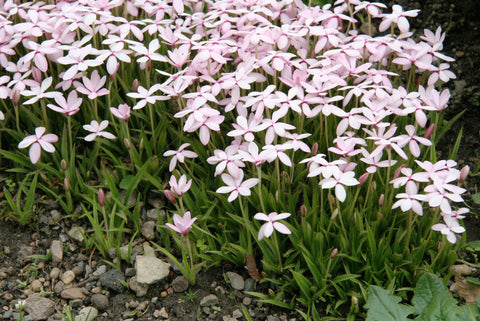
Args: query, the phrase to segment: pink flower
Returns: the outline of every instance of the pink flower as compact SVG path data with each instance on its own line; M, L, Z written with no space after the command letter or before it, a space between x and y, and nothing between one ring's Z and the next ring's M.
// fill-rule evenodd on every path
M274 229L283 234L292 234L288 227L284 224L277 221L290 217L291 213L283 213L279 214L275 212L271 212L268 216L263 213L257 213L254 217L255 219L260 220L267 221L261 227L259 231L258 238L259 241L265 237L269 238L268 237L272 235Z
M91 75L91 79L84 76L82 77L83 85L79 82L75 80L74 84L77 90L82 93L88 95L88 98L93 99L97 98L97 97L109 94L111 92L107 89L103 87L106 81L106 76L100 77L97 70L94 70Z
M115 139L116 137L112 134L108 132L103 131L108 125L109 124L108 120L103 120L100 124L95 120L94 120L88 125L83 125L83 128L88 131L93 133L87 135L84 139L87 141L93 141L96 137L101 136L108 139Z
M354 177L355 173L351 171L346 172L333 172L333 175L320 181L319 185L321 185L322 189L335 187L335 193L336 197L340 202L344 202L346 198L346 191L344 185L351 186L357 185L360 183Z
M178 181L178 183L176 177L172 175L169 182L171 188L171 192L175 194L180 197L190 189L192 183L191 179L187 181L186 175L182 175Z
M121 104L117 107L119 108L110 107L110 110L113 115L118 118L127 121L130 117L130 111L131 107L126 104Z
M184 163L186 157L187 158L197 158L198 156L196 153L185 149L187 147L191 145L188 143L183 143L177 151L172 150L166 151L163 155L164 157L173 156L170 162L169 167L169 171L172 172L176 166L177 162Z
M457 219L454 218L450 216L443 216L444 224L440 223L436 224L432 226L432 230L436 231L440 231L443 235L446 235L447 239L450 243L456 243L457 239L455 233L463 233L466 229L460 225Z
M74 90L69 93L67 100L62 96L55 96L54 98L56 102L59 106L58 106L51 104L47 104L47 107L57 112L66 114L68 116L74 115L76 113L80 110L80 106L82 102L82 99L77 97L77 92Z
M173 223L175 224L167 223L166 224L167 226L173 230L184 235L186 235L190 229L191 229L193 224L196 220L198 218L194 217L192 220L190 211L188 211L184 213L183 217L179 216L178 214L174 214L173 217Z
M217 189L216 193L231 193L228 198L228 201L231 202L236 199L239 195L246 196L250 196L250 189L258 183L258 178L251 178L246 180L242 182L244 174L242 170L236 178L228 174L221 174L222 179L227 186L223 186Z
M29 152L29 156L33 164L37 163L40 158L42 149L52 154L55 150L54 146L51 144L58 141L58 136L54 134L44 134L47 128L43 127L37 127L35 130L35 135L31 135L26 137L18 144L18 148L22 149L27 147L31 145Z

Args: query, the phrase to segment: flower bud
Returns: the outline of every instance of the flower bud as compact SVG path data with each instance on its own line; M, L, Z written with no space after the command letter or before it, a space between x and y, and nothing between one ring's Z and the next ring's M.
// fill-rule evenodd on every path
M407 167L407 164L403 164L399 166L394 173L392 180L393 179L395 179L399 177L401 173L402 169Z
M365 173L360 176L358 180L359 182L359 186L361 186L366 183L369 177L370 172L369 174L368 172L366 173Z
M37 69L39 68L33 67L32 70L32 74L35 81L40 84L42 81L42 74L41 70Z
M357 306L358 306L358 298L354 296L352 296L351 299L352 305Z
M127 139L129 138L124 138L124 143L128 151L129 150L131 149L131 145L129 140Z
M139 83L138 79L134 79L134 80L131 87L132 92L137 92L138 90Z
M67 169L67 164L65 159L62 159L61 162L61 167L62 171L66 171Z
M177 202L176 201L175 197L172 191L170 190L165 190L164 193L167 199L171 201L173 203Z
M433 122L427 129L424 135L424 139L425 138L429 139L431 135L433 132L435 125Z
M336 248L335 248L331 251L330 258L331 259L335 258L338 253L338 249Z
M470 169L469 165L465 165L461 170L460 172L460 176L459 180L460 182L464 182L466 179L469 173Z
M330 203L330 206L335 207L336 203L335 202L335 198L332 194L328 194L327 198L329 203Z
M382 193L379 198L378 203L380 207L382 207L384 202L385 195Z
M11 99L13 104L16 106L19 104L20 98L21 97L20 92L18 89L14 89L11 94Z
M70 183L68 177L65 177L64 181L64 185L63 185L65 190L68 192L70 189Z
M306 208L305 204L302 204L300 207L300 213L302 217L305 217L307 212L307 208Z
M314 143L314 145L312 147L312 156L316 156L318 152L318 143Z
M98 192L98 201L101 206L104 206L105 200L105 195L103 189L100 189Z

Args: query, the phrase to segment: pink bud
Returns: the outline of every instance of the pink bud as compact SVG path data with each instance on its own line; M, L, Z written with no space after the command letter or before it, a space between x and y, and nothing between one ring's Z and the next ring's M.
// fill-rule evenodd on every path
M382 207L384 202L385 195L382 193L379 198L378 203L380 207Z
M460 182L464 182L466 179L469 173L470 169L469 165L465 165L464 168L463 166L460 172L460 176L459 180Z
M314 145L312 147L312 156L316 156L318 152L318 143L314 143Z
M19 103L20 99L20 91L18 89L14 89L12 92L11 97L12 102L16 107Z
M42 74L41 70L37 69L39 68L33 67L32 70L32 74L34 79L37 83L41 83L42 81Z
M68 192L70 189L70 183L68 178L66 176L64 180L64 185L63 185L65 190Z
M431 135L433 132L435 125L433 122L427 129L424 135L424 139L425 138L429 139Z
M330 258L331 259L335 258L338 253L338 249L336 248L335 248L331 251Z
M368 172L363 174L359 177L359 179L358 180L360 184L359 185L361 186L366 183L369 177L370 172L369 174Z
M402 169L407 167L407 164L403 164L399 166L394 173L393 178L394 179L398 178L400 176L401 172Z
M172 191L170 190L165 190L164 193L168 200L169 200L173 203L177 202L176 201L175 197Z
M105 197L103 189L100 189L98 193L98 200L100 205L103 206L104 206L105 201Z
M133 92L137 92L139 84L139 83L138 79L134 79L134 80L131 87L132 91Z
M305 217L307 212L307 209L305 205L303 203L300 207L300 212L302 217Z
M131 149L131 145L129 140L127 139L129 138L124 138L124 143L127 149L129 150Z
M67 164L65 159L62 159L61 162L61 167L62 171L66 171L67 169Z

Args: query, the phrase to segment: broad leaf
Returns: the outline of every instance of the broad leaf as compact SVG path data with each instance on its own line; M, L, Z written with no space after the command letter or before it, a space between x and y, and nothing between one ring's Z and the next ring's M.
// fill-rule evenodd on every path
M412 300L412 305L413 303L415 309L415 313L418 314L422 313L429 304L433 298L437 293L447 293L448 291L447 287L443 284L442 280L435 275L430 273L425 273L418 281L416 288L414 290L414 296Z
M415 320L418 321L462 321L464 320L457 316L460 310L457 305L457 301L447 292L440 292L435 295L430 301L428 305L423 311Z
M385 290L377 286L370 286L368 290L368 299L365 306L368 310L367 318L366 321L405 321L409 315L413 313L413 308L399 303L402 299L400 297L393 295L387 290Z

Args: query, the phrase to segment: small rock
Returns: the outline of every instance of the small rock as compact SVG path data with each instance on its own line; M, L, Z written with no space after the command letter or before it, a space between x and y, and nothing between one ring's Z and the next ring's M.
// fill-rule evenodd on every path
M245 297L242 301L243 305L247 306L251 304L252 300L251 298L247 297Z
M224 316L222 317L222 321L237 321L237 319L229 315Z
M234 272L227 272L226 274L230 282L233 289L238 290L243 290L245 285L245 283L243 277L238 274Z
M147 293L149 288L148 285L137 282L137 280L135 276L131 278L130 278L128 282L129 288L136 293L136 296L139 297L145 296Z
M238 309L234 310L232 313L232 317L236 319L240 319L243 315L243 313Z
M166 291L162 291L160 294L162 298L164 298L168 296L168 292Z
M74 225L67 233L70 238L75 241L80 243L84 241L84 229L81 227Z
M53 240L51 245L50 248L51 255L53 263L56 264L62 262L63 258L63 243L58 240Z
M134 268L128 267L130 268L126 268L125 271L125 276L127 277L131 277L135 276L136 273L135 268Z
M81 307L83 304L83 300L81 299L72 299L74 300L70 300L69 305L71 305L71 307L75 309Z
M457 58L461 58L465 56L465 52L463 51L456 51L456 56Z
M275 316L270 315L268 316L267 317L266 321L279 321L279 319Z
M112 259L116 258L117 256L117 248L109 248L107 251L108 256Z
M109 305L109 300L107 296L102 294L93 294L90 299L93 306L99 310L106 310Z
M137 255L135 265L137 282L145 284L153 284L165 278L169 275L170 269L170 264L166 263L159 259L153 256L145 256Z
M253 291L254 289L254 285L255 281L251 278L248 278L245 280L244 291Z
M102 265L98 267L93 273L94 276L100 276L106 272L107 271L107 267L106 265Z
M54 293L58 295L65 289L65 284L61 281L59 281L55 284L54 289Z
M74 272L76 276L79 275L83 274L83 273L85 269L85 262L81 261L71 270Z
M217 304L219 300L217 296L213 294L211 294L202 298L200 302L200 306L213 306Z
M91 321L95 319L98 315L98 311L96 308L92 307L84 307L86 308L82 308L79 313L75 319L75 321Z
M188 281L183 275L175 278L172 282L172 286L174 291L177 292L183 292L187 290L189 285Z
M142 225L141 230L141 234L148 240L153 240L155 237L155 229L156 223L153 221L147 221Z
M32 320L42 320L46 319L50 316L55 312L55 302L51 300L38 295L34 295L28 298L27 297L24 308L27 313L28 313Z
M71 299L69 300L76 299L82 299L86 297L81 288L75 287L71 287L73 288L68 288L63 290L60 294L61 297L65 299Z
M51 271L49 277L50 275L50 278L54 280L57 279L58 279L59 276L61 271L58 267L53 267Z
M31 286L33 292L40 292L41 289L43 285L39 280L36 279L32 281Z
M71 270L67 270L61 275L61 279L65 285L68 285L73 282L76 276L74 272Z
M27 263L32 261L31 255L33 255L33 248L29 246L21 246L18 252L15 253L17 254L16 261L17 261L19 265L23 265Z
M102 286L104 287L120 293L124 291L125 288L122 282L126 281L123 272L120 270L114 269L116 270L111 270L102 274L101 275L99 279Z

